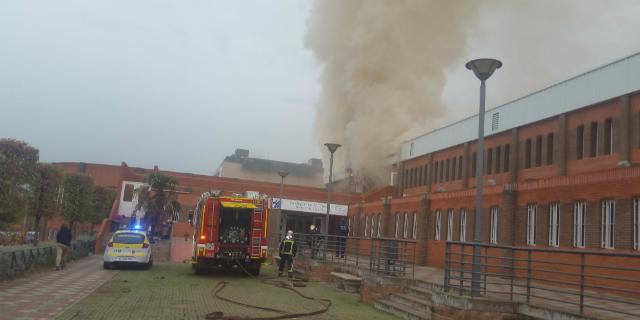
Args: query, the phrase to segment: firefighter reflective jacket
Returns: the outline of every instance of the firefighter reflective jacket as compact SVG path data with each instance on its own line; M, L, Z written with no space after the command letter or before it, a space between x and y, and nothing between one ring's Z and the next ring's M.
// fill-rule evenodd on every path
M284 239L280 244L279 251L280 255L285 255L296 256L297 252L297 245L293 239Z

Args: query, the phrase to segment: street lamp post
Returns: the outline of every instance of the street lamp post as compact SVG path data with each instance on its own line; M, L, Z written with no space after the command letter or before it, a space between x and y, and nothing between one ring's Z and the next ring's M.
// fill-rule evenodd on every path
M281 170L277 172L281 178L280 191L279 190L280 205L278 211L277 223L278 229L278 241L279 241L283 233L282 226L282 215L283 197L284 179L289 175L288 171Z
M494 59L476 59L466 63L466 68L473 71L477 78L481 81L480 92L480 103L478 133L478 139L476 155L476 203L474 237L472 269L472 286L471 290L472 296L480 296L480 258L481 226L482 220L483 174L484 164L483 164L485 111L485 96L486 90L485 81L492 75L494 71L502 66L501 61Z
M329 226L330 212L331 198L332 176L333 158L335 151L342 145L334 143L325 143L325 145L328 149L330 153L329 179L327 187L327 206L325 224L324 229L324 233L325 239L323 249L323 259L326 260L328 244L329 236L328 238Z

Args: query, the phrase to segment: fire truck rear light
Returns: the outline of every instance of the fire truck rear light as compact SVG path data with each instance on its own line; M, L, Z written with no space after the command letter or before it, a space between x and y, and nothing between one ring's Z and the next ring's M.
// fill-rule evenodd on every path
M204 236L202 236L199 238L203 240L207 238L203 235Z

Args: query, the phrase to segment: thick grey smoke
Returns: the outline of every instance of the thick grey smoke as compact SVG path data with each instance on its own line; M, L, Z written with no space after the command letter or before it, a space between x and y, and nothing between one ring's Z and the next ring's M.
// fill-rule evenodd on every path
M336 154L338 176L345 167L350 167L358 174L372 178L377 183L384 183L388 175L384 171L386 158L396 150L399 144L413 133L423 131L427 120L440 117L445 113L441 97L446 80L445 68L458 60L465 51L466 38L465 25L475 11L474 4L469 1L390 0L386 1L353 0L345 1L326 1L320 0L315 2L309 22L306 44L323 65L322 92L317 110L316 131L319 140L342 143L345 147Z
M377 184L384 184L388 178L386 169L388 156L397 151L401 142L448 122L473 114L477 107L477 80L462 67L466 60L483 56L499 57L506 66L491 79L491 86L500 90L489 91L489 106L515 98L640 49L639 22L640 2L629 0L605 1L565 0L516 1L498 0L483 1L459 0L358 0L338 1L316 0L311 12L305 43L323 67L321 83L322 91L317 107L315 130L319 142L338 142L345 146L336 153L336 172L338 176L349 166L359 175L370 177Z

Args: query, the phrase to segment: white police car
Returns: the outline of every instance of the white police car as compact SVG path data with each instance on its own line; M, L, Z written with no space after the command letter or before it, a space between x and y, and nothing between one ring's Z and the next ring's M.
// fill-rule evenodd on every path
M114 233L104 252L104 259L103 267L106 269L119 265L138 265L147 269L151 267L153 263L152 250L149 239L144 231L130 230L120 230Z

